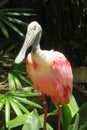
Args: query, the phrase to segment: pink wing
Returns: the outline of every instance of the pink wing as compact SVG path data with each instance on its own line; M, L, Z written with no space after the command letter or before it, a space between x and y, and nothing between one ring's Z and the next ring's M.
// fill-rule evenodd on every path
M69 62L65 57L63 54L59 53L59 55L56 55L55 59L52 61L52 69L54 74L58 80L58 82L59 80L61 84L65 87L70 86L68 87L72 87L73 78L71 66Z

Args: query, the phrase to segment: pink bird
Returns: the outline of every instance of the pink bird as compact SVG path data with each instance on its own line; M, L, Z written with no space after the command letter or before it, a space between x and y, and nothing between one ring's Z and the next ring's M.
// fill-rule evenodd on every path
M72 71L70 63L66 57L61 53L56 51L50 50L52 51L42 50L40 48L40 41L42 33L42 29L40 25L35 21L33 22L31 22L28 26L25 40L23 46L18 55L15 61L15 63L20 63L25 57L26 51L28 47L32 46L32 49L30 55L29 53L26 59L26 68L30 78L34 84L36 90L37 88L38 92L41 92L42 96L44 111L44 123L43 130L47 130L46 129L47 113L48 109L46 98L46 96L50 96L53 102L59 104L58 117L58 130L61 130L60 121L62 113L62 104L66 104L69 103L69 98L72 93L72 89L73 77Z

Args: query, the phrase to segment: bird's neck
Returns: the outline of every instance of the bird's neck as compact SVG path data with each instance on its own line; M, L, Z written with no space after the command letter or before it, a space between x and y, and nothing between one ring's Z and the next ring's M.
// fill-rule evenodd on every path
M41 34L38 34L36 38L32 47L32 52L33 54L38 53L38 51L42 50L40 48L40 44Z

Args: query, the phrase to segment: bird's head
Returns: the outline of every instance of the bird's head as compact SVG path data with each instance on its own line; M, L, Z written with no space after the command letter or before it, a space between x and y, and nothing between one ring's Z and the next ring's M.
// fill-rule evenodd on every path
M42 31L42 29L40 25L38 25L40 24L35 21L34 21L30 23L27 28L27 31L24 43L20 51L15 60L15 64L16 62L17 64L23 61L24 60L27 49L34 44L34 42L38 35L41 37Z

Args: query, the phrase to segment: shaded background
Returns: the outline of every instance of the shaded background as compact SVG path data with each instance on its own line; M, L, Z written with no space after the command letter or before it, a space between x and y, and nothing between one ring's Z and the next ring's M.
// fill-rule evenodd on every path
M35 20L39 22L42 26L43 30L43 35L41 41L41 48L51 50L49 49L54 49L58 51L60 51L66 55L71 62L72 65L77 66L86 66L87 62L86 59L87 59L86 55L87 57L87 1L77 0L60 0L62 1L54 0L31 0L33 1L27 0L20 0L22 1L14 0L7 0L9 1L0 8L29 8L34 9L34 14L35 12L36 16L26 17L21 16L20 18L28 23ZM12 44L17 44L17 48L11 51L14 52L18 53L19 49L21 46L23 42L24 38L19 37L17 34L7 27L9 31L10 37L8 40L4 38L4 37L1 31L0 33L1 37L0 38L0 46L3 47L0 49L5 49L6 46L6 48ZM26 31L26 26L18 26L24 33L25 35ZM1 45L2 43L5 45Z
M14 0L0 0L0 93L5 93L9 92L8 86L8 74L13 72L15 69L13 62L19 51L23 43L25 37L27 26L31 21L38 21L41 25L43 29L43 33L41 41L41 48L49 50L52 49L59 51L60 51L66 55L66 56L70 61L72 66L87 66L87 0L35 0L20 0L22 1ZM77 84L74 84L74 91L73 93L76 98L76 100L80 106L85 102L87 101L87 83L81 83ZM16 33L13 28L15 27L13 25L14 25L23 32L24 35L18 35L21 33ZM25 22L25 24L16 24L18 23L13 20L15 19L19 19ZM5 20L11 20L8 17L14 18L9 22L14 24L12 25L12 26L5 23ZM31 9L29 10L24 12L28 14L29 12L30 16L26 16L21 13L23 13L23 9L25 10L27 9ZM6 30L4 28L5 34L3 34L2 28L3 30L2 22L6 29ZM22 82L23 86L27 86L25 82L20 79L21 83ZM52 120L48 119L53 125L57 123ZM20 13L20 15L14 15L14 13ZM7 29L9 36L7 35L6 31ZM2 112L2 117L3 119L4 115ZM21 67L19 65L18 71L20 67L21 71ZM57 117L52 117L52 119L56 118ZM12 11L12 15L9 15ZM11 10L10 11L7 9L13 9ZM25 65L23 69L24 71L25 67ZM16 76L18 76L17 73ZM37 99L34 100L37 101ZM3 121L0 122L3 123ZM34 14L36 15L31 15ZM1 117L1 112L0 115Z

